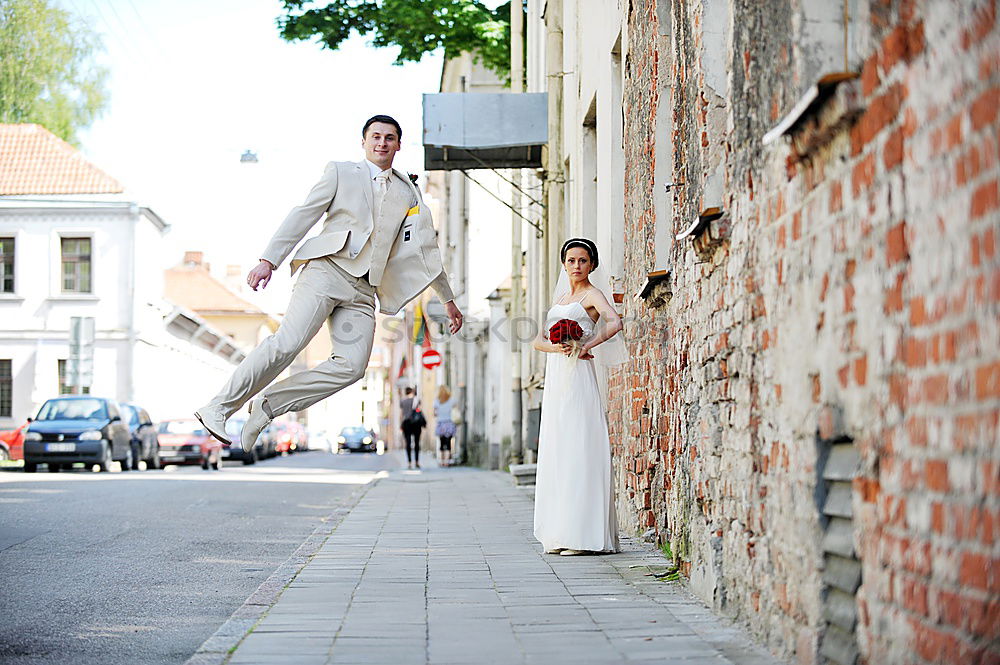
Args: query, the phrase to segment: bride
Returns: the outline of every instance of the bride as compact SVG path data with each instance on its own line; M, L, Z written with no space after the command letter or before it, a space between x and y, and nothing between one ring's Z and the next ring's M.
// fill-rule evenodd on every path
M605 366L617 365L626 359L620 318L609 301L610 289L600 274L592 275L599 265L597 245L585 238L574 238L564 242L560 254L563 270L542 330L534 342L534 349L548 353L542 404L535 492L534 533L547 553L574 554L618 551L618 535L612 488L611 456L605 409L599 388L595 362ZM561 330L579 339L557 338Z

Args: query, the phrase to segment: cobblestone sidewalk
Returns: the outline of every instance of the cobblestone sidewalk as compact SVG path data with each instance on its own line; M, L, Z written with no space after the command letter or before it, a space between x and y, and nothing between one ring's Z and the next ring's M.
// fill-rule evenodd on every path
M544 554L531 534L533 502L502 473L451 467L414 472L396 471L369 487L311 554L289 565L302 566L286 588L259 592L265 600L251 600L189 660L189 665L228 663L232 665L309 664L464 665L484 663L682 663L686 665L760 665L778 663L736 629L718 618L677 583L661 582L649 574L650 566L663 568L663 557L626 539L619 555L564 557Z

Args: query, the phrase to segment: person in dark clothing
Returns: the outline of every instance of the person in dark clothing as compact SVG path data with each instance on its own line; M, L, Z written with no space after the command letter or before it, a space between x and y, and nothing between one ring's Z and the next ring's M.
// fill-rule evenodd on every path
M408 465L408 469L420 468L419 460L420 442L421 433L426 421L421 412L419 399L415 397L413 388L407 387L403 398L400 403L401 411L401 427L404 439Z

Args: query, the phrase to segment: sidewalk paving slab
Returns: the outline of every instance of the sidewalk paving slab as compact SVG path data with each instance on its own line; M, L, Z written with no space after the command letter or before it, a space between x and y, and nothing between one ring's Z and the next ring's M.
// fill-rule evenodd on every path
M717 665L781 665L779 661L751 642L743 631L704 606L679 582L662 582L650 574L667 564L660 553L630 538L622 538L622 552L610 555L564 557L544 554L532 534L533 503L531 494L514 486L507 474L457 467L442 469L432 467L419 472L395 471L361 489L319 530L189 659L187 665L341 665L443 665L563 663Z

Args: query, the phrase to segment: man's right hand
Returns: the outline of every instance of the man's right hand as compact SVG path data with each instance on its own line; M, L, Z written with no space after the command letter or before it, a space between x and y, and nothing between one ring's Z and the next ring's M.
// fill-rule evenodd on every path
M248 275L247 282L252 290L257 291L258 285L262 290L269 283L274 268L271 263L265 260L261 259L259 264L250 271Z

